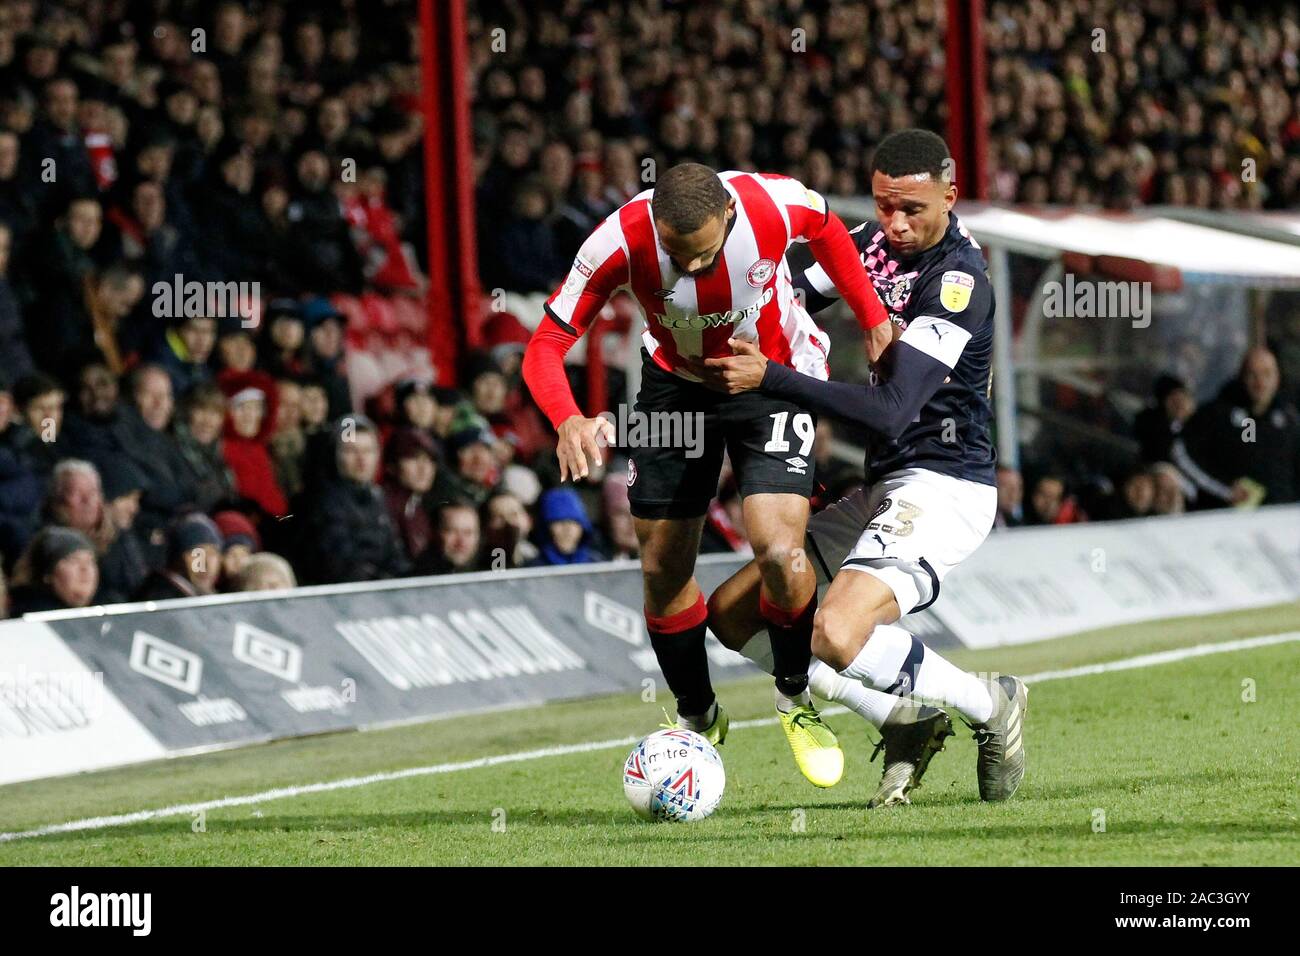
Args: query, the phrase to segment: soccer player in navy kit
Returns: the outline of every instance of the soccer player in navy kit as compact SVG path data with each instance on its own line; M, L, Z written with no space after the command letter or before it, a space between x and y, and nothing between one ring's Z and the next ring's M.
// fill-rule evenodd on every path
M716 376L712 383L733 394L753 389L868 428L875 439L868 451L867 486L812 518L807 530L808 573L830 583L814 619L812 688L820 696L841 701L878 726L886 752L885 775L870 805L904 802L951 730L947 714L917 701L934 702L956 710L974 730L979 750L977 777L982 800L1006 800L1016 791L1024 772L1023 720L1028 692L1020 679L1005 675L990 680L965 673L896 624L901 616L929 607L938 597L943 576L975 550L991 530L996 508L995 458L989 434L994 299L980 249L951 212L956 196L947 146L939 136L923 130L904 130L882 140L872 163L872 189L879 216L851 230L863 264L900 334L873 371L871 386L815 379L768 361L746 342L733 342L734 356L706 360ZM724 643L761 660L754 606L754 572L748 566L717 590L710 601L710 625ZM801 264L791 256L792 278L812 314L831 304L834 289L814 263Z

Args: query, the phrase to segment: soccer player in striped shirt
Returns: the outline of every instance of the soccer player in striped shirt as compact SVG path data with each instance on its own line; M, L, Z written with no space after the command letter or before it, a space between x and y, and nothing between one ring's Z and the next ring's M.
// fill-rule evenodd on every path
M584 416L576 405L563 370L564 356L617 291L630 293L644 317L642 381L634 412L683 432L680 416L693 416L702 425L702 448L650 431L650 439L629 450L629 498L642 553L646 623L659 665L678 703L675 726L698 731L717 744L725 738L728 721L712 689L704 641L709 609L693 573L706 511L716 492L724 451L731 459L743 498L744 521L762 579L758 605L772 644L778 714L801 771L817 785L832 786L842 776L843 756L834 735L812 707L806 684L817 589L799 571L813 485L813 414L797 403L753 393L731 396L705 385L704 359L732 354L728 339L749 341L769 360L818 379L827 378L828 339L796 297L785 255L791 243L806 243L866 332L868 358L877 359L894 335L845 227L820 195L787 176L716 171L688 162L667 170L656 184L610 215L584 242L565 281L546 302L546 314L527 348L522 371L532 394L557 431L561 478L584 478L616 434L607 418Z

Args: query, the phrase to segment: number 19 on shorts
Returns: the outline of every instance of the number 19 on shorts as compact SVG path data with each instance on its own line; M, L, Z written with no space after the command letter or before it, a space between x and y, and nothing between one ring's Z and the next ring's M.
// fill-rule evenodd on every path
M772 436L764 447L764 452L785 453L791 449L790 441L786 438L787 421L791 415L787 410L770 414L773 421ZM809 454L813 445L815 434L815 427L810 414L805 411L794 414L791 424L794 433L801 443L798 454L804 456Z

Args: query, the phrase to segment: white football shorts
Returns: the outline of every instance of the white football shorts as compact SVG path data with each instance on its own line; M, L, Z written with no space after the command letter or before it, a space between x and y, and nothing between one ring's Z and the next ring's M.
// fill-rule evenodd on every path
M890 473L875 483L842 499L810 519L807 532L808 546L820 583L827 583L839 570L872 573L891 588L903 615L928 608L937 598L944 576L975 551L990 533L996 512L997 493L995 487L914 467Z

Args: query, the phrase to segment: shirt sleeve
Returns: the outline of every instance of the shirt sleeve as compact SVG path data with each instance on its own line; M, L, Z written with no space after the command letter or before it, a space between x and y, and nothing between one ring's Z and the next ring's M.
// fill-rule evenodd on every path
M983 324L990 321L992 298L991 284L983 270L969 271L960 267L935 273L924 280L907 305L907 325L899 341L907 344L951 369L955 367L967 343Z
M792 283L809 314L816 314L828 308L840 298L840 294L823 266L816 261L806 244L800 243L792 246L787 255L787 261L792 273ZM860 256L867 242L867 223L864 222L848 231Z
M792 401L812 411L864 426L890 440L898 438L943 383L951 368L927 354L900 342L890 347L895 351L891 376L886 383L874 386L816 379L774 362L768 362L761 389L764 394Z
M564 370L564 358L569 349L597 318L615 291L629 281L628 255L611 217L603 222L582 245L564 282L546 301L544 317L526 348L522 369L524 379L533 398L556 429L567 418L580 413Z
M545 302L546 315L556 324L576 337L580 336L589 328L614 292L629 281L629 256L611 216L599 225L581 246L563 283Z
M764 393L798 402L814 411L861 425L891 440L898 438L943 384L957 364L968 342L989 318L991 290L986 274L946 269L921 286L909 308L915 315L897 342L888 351L890 370L887 382L874 386L817 380L769 362L761 388Z

